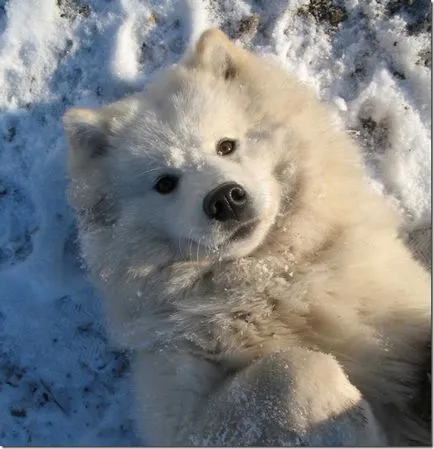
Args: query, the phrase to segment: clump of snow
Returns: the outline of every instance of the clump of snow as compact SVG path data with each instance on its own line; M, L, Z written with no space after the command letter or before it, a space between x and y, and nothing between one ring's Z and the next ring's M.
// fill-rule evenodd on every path
M105 0L0 0L0 416L0 445L133 445L139 443L132 429L128 355L110 350L105 334L99 299L87 280L77 252L74 217L66 201L65 142L60 117L70 105L99 105L113 100L148 83L161 67L175 62L206 27L219 26L243 45L260 52L274 55L290 71L305 80L330 107L343 125L360 140L372 186L391 198L405 214L415 219L430 214L431 168L430 134L431 122L431 54L430 41L431 7L429 0L415 2L396 0L300 0L288 1L210 0L124 0L113 2Z

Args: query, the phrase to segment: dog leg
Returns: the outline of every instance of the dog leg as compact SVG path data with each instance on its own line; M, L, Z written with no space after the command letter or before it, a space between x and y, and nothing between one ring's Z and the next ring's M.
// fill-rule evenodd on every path
M386 445L369 405L361 396L360 392L351 384L338 363L333 357L325 354L302 349L295 349L287 352L273 354L263 358L224 381L220 388L209 397L206 404L197 415L197 431L189 438L189 443L194 445L243 446L249 445L260 446L369 446Z

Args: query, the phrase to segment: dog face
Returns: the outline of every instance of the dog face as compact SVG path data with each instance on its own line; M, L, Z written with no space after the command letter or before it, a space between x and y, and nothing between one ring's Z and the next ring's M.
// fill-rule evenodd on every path
M282 162L285 132L264 108L265 102L235 77L244 67L237 50L220 32L213 31L200 40L194 54L166 72L144 92L99 110L70 110L64 118L70 144L70 166L72 201L78 211L92 211L88 216L102 226L115 225L121 228L125 239L132 235L143 244L152 236L165 241L170 246L174 257L181 260L224 259L248 255L265 239L279 212L283 190L276 173Z

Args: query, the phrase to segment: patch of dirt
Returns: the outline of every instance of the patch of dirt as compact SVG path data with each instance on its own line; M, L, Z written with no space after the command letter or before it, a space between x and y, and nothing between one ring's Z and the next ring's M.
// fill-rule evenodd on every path
M72 20L76 19L79 16L85 18L89 17L91 13L91 9L89 5L81 1L73 0L56 0L57 5L60 10L60 17Z
M341 22L345 21L348 17L346 10L343 7L335 5L332 0L311 0L307 6L301 7L298 11L298 15L310 16L314 18L317 23L326 24L332 29L336 29Z

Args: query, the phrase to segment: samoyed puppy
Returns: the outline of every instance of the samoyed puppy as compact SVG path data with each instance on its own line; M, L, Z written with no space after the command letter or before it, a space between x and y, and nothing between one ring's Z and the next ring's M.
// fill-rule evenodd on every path
M153 445L224 445L349 446L430 444L429 381L431 328L430 277L398 237L399 219L382 197L371 192L365 180L358 150L347 134L335 128L327 111L313 94L274 63L237 47L218 29L207 30L179 63L165 70L145 91L99 109L71 109L65 114L64 123L69 142L69 198L78 215L81 246L92 277L106 298L109 331L114 342L134 353L134 385L138 426L145 441Z

